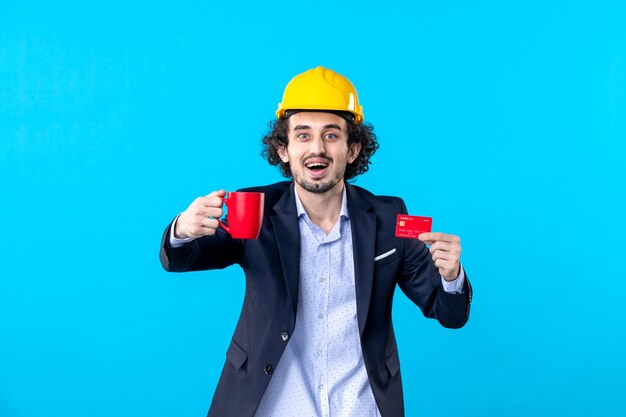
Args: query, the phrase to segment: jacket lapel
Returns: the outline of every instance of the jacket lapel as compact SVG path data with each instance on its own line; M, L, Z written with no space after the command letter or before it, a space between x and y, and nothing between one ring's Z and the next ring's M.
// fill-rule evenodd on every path
M300 240L300 236L294 192L293 182L273 208L275 212L270 216L278 246L281 263L288 294L291 302L294 318L297 310L297 306L299 287Z
M359 195L358 191L352 186L346 183L348 203L348 210L351 224L355 273L355 281L357 305L357 315L360 335L362 335L366 320L370 302L373 283L375 250L376 230L376 217L372 210L371 205Z

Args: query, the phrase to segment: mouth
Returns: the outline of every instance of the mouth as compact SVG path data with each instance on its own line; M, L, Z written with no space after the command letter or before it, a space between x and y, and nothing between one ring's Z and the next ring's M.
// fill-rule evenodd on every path
M319 158L312 158L305 163L305 167L312 177L320 177L324 175L326 171L330 164L328 160Z

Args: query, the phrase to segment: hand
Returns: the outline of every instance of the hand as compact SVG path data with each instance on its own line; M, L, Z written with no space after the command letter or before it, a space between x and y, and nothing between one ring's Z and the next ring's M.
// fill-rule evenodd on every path
M460 255L462 250L459 237L454 235L435 232L433 233L423 233L418 236L418 239L430 246L429 250L432 255L432 258L438 268L440 275L447 281L452 281L456 279L460 272Z
M196 198L182 214L181 213L176 222L176 227L174 231L174 236L179 239L190 238L197 238L203 236L213 235L219 225L218 219L222 216L223 212L222 207L222 198L227 193L223 190L210 192L208 195Z

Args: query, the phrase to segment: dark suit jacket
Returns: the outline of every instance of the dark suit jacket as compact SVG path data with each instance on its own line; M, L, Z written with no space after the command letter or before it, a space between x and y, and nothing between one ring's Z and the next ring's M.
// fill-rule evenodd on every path
M226 354L227 358L209 412L209 416L253 416L295 327L299 284L300 237L293 182L283 182L272 185L241 190L265 192L265 203L263 224L258 240L234 240L220 227L214 236L203 237L176 249L169 245L169 227L165 230L160 255L161 263L166 270L179 272L224 268L235 263L243 268L246 278L246 292L240 317ZM445 327L456 328L463 326L468 319L472 294L468 279L462 295L444 292L440 277L427 248L420 240L395 238L396 214L407 213L404 203L400 198L376 196L359 187L347 184L348 207L353 241L358 322L365 365L376 402L383 417L404 416L404 411L399 360L391 317L394 289L398 286L422 311L426 317L435 318ZM375 257L394 249L394 253L377 261Z

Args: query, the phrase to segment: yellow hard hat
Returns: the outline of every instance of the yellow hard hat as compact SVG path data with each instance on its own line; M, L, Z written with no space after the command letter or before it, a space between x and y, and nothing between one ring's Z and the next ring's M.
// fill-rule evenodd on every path
M346 111L351 113L354 117L354 124L360 124L363 120L363 109L359 102L357 93L353 84L345 77L329 69L319 66L294 77L288 84L285 89L282 102L278 104L276 114L278 118L283 117L288 110L315 110Z

